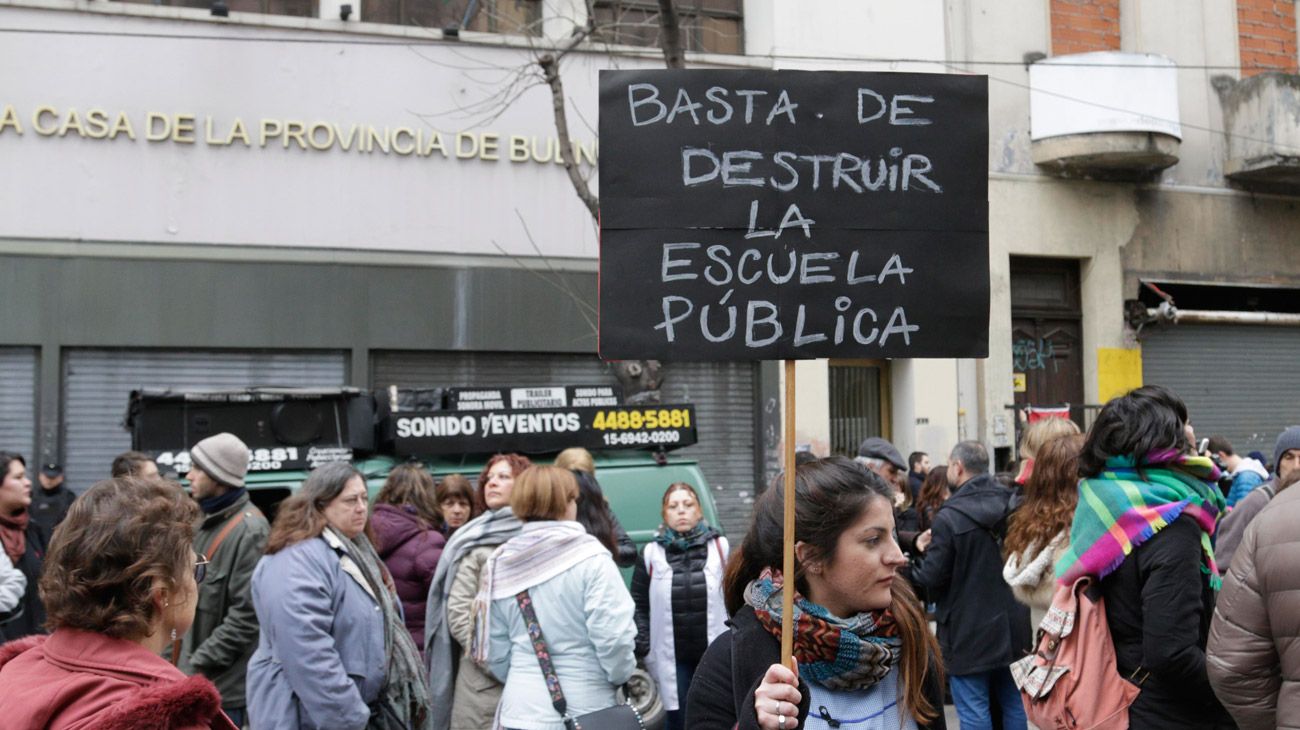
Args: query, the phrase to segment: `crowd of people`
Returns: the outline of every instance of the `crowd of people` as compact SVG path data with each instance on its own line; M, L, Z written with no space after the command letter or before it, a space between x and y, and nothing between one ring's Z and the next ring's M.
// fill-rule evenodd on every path
M919 451L905 459L885 438L866 439L855 457L802 458L795 470L795 573L783 574L785 490L769 487L757 499L745 538L735 547L705 518L698 484L664 484L656 537L639 551L606 502L591 453L569 448L547 465L515 453L492 456L475 481L457 474L437 480L417 462L394 467L372 502L366 478L347 462L319 466L267 521L245 488L249 449L233 434L217 434L193 445L187 493L144 454L129 452L113 461L111 476L74 499L55 465L41 465L35 489L21 454L0 453L0 682L6 728L372 728L552 730L644 723L620 691L642 666L657 689L665 728L943 728L949 695L962 728L1028 728L1024 657L1035 653L1034 629L1060 620L1061 598L1083 584L1103 607L1115 672L1135 689L1126 724L1133 728L1299 727L1300 543L1294 537L1300 494L1300 426L1281 432L1272 455L1239 456L1222 436L1196 442L1185 404L1164 387L1145 386L1108 402L1085 433L1064 417L1027 424L1015 470L995 474L983 444L960 441L939 465ZM793 667L780 662L785 592L793 591Z

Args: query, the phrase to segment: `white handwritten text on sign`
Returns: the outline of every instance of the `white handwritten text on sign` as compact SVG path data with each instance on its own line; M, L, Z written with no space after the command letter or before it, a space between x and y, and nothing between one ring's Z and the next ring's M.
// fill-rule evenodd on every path
M649 357L685 360L744 360L825 357L986 357L988 312L987 166L987 91L984 77L945 75L700 70L601 72L601 355L609 359Z

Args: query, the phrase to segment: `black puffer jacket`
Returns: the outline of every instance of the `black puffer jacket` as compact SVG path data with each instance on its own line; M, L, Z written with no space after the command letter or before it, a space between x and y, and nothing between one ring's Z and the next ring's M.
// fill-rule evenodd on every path
M1002 578L1003 563L998 540L1004 533L1014 494L988 474L973 478L959 487L935 515L931 543L921 562L912 568L912 579L937 605L938 638L949 675L967 675L1006 667L1030 651L1032 638L1028 608L1016 601L1010 588Z
M671 605L674 647L676 661L696 664L708 646L708 591L705 569L712 546L719 534L714 528L708 528L689 543L684 551L665 546L665 557L672 569ZM651 579L643 557L637 561L633 572L631 590L635 605L635 620L637 628L635 651L637 657L642 658L649 653L651 642L651 624L649 591Z
M748 730L758 728L755 706L755 693L769 667L780 662L780 641L762 627L751 608L745 605L735 615L730 630L722 634L709 646L694 675L686 703L686 726L694 730ZM943 709L943 689L933 665L924 678L924 694L931 706L940 712L933 722L920 726L920 730L947 730ZM797 728L805 726L810 707L810 693L802 692Z
M0 623L0 639L7 641L45 632L44 626L46 615L43 603L39 594L39 582L50 537L50 533L35 520L31 520L26 530L26 549L20 560L14 561L14 567L22 572L27 581L26 590L17 610L4 616L10 620Z
M1122 676L1129 676L1139 668L1150 673L1129 713L1131 730L1200 728L1211 729L1235 727L1229 715L1216 698L1208 679L1205 650L1216 596L1202 570L1203 556L1200 526L1189 516L1183 515L1136 548L1115 571L1101 581L1108 622L1117 655L1117 667Z
M631 567L637 560L638 555L636 545L623 527L615 514L610 509L609 514L612 524L617 547L617 552L613 555L616 565L621 568Z

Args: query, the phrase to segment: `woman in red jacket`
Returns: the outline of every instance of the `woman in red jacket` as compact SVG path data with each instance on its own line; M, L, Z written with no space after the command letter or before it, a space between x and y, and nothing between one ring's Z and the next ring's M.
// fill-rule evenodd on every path
M212 683L201 676L187 677L159 656L191 626L206 562L199 562L191 547L197 506L177 485L156 479L126 477L100 482L75 501L51 543L39 584L51 635L27 637L0 647L0 700L4 726L58 730L236 729L221 710L221 699Z

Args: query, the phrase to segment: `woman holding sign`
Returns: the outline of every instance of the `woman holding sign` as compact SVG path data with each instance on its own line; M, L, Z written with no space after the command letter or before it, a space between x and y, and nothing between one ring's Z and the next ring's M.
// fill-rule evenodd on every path
M687 704L687 725L693 730L736 727L787 730L794 728L944 728L942 677L937 644L929 632L921 606L897 571L907 562L894 537L893 489L877 476L846 458L833 457L802 465L796 471L795 574L793 578L796 605L794 651L798 674L779 664L782 591L788 588L779 568L782 562L783 493L771 488L756 502L753 523L741 547L730 558L724 583L725 595L733 626L710 645L695 674Z

